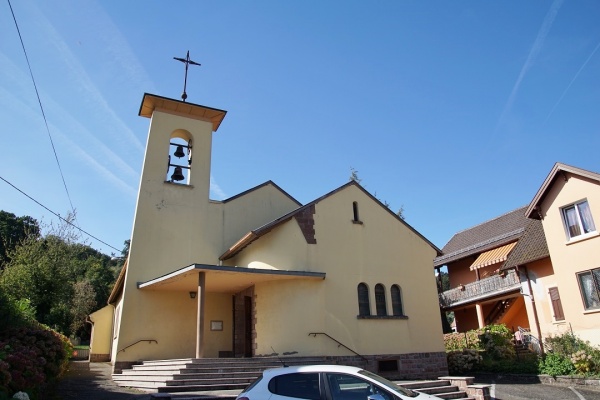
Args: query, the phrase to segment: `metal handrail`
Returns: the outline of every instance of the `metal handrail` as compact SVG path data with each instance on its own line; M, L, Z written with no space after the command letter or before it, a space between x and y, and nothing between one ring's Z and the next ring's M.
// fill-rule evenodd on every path
M538 338L531 333L530 329L526 328L522 328L521 326L518 326L518 331L520 332L521 340L523 344L529 347L537 353L542 354L545 347L546 347L544 343Z
M314 333L310 333L307 335L311 336L311 335L316 338L317 335L322 335L326 336L338 344L338 348L341 346L363 359L364 361L368 362L368 359L363 356L337 340L326 333L322 332L318 332Z
M126 349L135 345L141 342L146 342L150 343L154 342L154 343L158 344L158 341L154 339L141 339L136 342L129 345L123 348L117 352L117 354L121 352L122 350L124 353L125 349Z

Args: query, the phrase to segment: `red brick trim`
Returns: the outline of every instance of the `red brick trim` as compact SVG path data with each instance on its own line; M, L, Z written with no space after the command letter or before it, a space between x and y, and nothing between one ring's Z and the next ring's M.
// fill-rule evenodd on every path
M315 235L314 220L315 209L315 205L313 204L301 211L294 216L308 244L316 244L317 242Z

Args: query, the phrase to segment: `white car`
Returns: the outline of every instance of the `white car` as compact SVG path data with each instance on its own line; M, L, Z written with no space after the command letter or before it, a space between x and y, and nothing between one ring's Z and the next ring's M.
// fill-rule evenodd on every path
M437 397L402 388L394 383L373 373L356 367L336 365L313 365L277 368L265 370L262 375L239 394L236 400L288 400L292 399L305 400L400 400L417 398L422 399L440 399Z

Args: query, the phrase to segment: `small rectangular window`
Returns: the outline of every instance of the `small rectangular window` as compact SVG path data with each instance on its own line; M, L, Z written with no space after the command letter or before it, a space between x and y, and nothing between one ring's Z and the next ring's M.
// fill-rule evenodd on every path
M578 236L592 232L596 230L588 202L585 200L563 208L562 211L563 219L566 229L569 238L574 238Z
M600 268L579 273L577 275L583 302L586 310L600 309Z

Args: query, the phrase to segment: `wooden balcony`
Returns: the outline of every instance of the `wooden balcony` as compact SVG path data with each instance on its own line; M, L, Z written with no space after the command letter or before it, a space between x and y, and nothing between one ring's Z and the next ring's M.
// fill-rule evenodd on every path
M456 288L445 291L439 295L440 307L447 308L462 304L493 297L519 290L521 285L518 275L515 270L509 270L503 275L496 275L463 285Z

